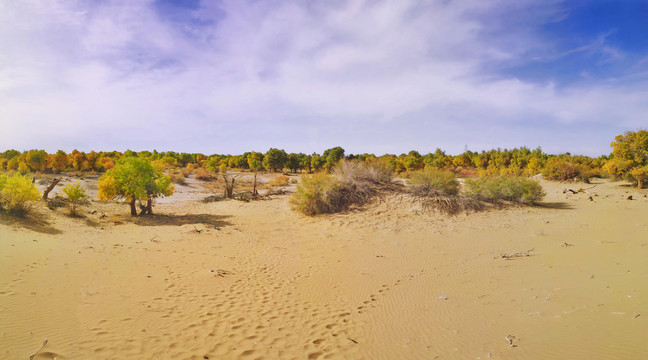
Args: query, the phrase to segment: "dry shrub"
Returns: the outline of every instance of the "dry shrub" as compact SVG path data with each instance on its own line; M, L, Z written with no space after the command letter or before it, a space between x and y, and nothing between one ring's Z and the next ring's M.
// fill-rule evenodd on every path
M186 183L185 176L180 171L168 170L167 175L171 180L173 183L181 185L186 185Z
M466 192L467 196L480 200L490 202L510 201L525 204L532 204L541 200L546 194L538 182L529 178L511 176L507 177L499 176L492 176L488 177L479 177L465 180L467 188Z
M182 168L179 170L183 177L187 177L192 173L192 169L190 168Z
M269 185L274 187L278 187L285 186L289 184L290 179L288 176L284 175L278 175L268 182Z
M341 181L349 183L363 183L384 184L391 183L393 176L393 172L385 163L379 163L369 164L358 161L353 161L343 160L338 163L333 172Z
M353 205L363 205L379 194L380 191L386 189L391 181L392 173L387 167L370 165L361 162L347 161L341 161L334 170L333 175L322 173L302 177L302 182L297 187L297 192L292 196L291 203L294 209L307 215L315 215L325 213L334 213L346 210Z
M215 177L213 173L209 172L207 169L203 168L198 168L194 170L195 177L197 180L206 181L210 181L214 180Z

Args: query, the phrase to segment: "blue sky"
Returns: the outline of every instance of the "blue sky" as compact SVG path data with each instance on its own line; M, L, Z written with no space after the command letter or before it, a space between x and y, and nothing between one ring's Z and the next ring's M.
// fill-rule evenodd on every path
M400 153L415 149L425 154L439 147L455 155L467 148L474 151L525 146L543 148L547 153L608 154L615 135L648 126L648 1L470 0L413 0L369 1L363 0L289 1L237 0L126 0L110 1L88 0L0 0L0 148L43 148L49 151L151 149L209 153L239 153L278 147L290 152L319 152L340 145L350 153Z

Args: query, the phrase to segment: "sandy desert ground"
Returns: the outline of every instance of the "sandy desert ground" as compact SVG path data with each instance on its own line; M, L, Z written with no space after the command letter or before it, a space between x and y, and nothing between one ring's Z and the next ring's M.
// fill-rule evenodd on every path
M542 182L548 194L542 206L510 208L451 217L422 211L418 204L402 196L389 196L363 209L343 214L307 218L290 210L288 195L247 203L239 201L199 202L204 193L191 185L155 206L156 216L129 218L127 205L93 203L85 209L86 218L68 218L65 209L50 210L39 204L32 219L20 220L0 216L0 359L28 359L47 338L49 342L34 359L567 359L648 359L648 192L600 179L592 185ZM566 189L588 189L580 194L562 193Z

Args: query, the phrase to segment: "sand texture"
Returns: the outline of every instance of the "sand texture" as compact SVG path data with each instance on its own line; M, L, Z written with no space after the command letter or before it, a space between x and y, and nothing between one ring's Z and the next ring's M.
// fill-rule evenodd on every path
M543 206L500 209L451 217L422 211L418 204L405 196L390 195L364 208L339 215L305 217L290 210L289 195L248 203L239 201L199 202L200 191L183 196L183 191L153 207L156 215L131 219L126 205L94 202L84 210L85 218L70 218L63 208L52 211L38 204L32 217L22 220L0 216L0 359L28 359L47 338L49 342L34 359L552 359L647 359L648 353L648 192L600 179L595 185L541 182L548 194ZM583 193L562 192L566 189L590 188Z

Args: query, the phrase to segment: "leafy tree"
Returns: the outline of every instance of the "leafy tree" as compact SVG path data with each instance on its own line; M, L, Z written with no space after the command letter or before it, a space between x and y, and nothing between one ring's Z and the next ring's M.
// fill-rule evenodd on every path
M325 160L325 167L330 171L344 156L345 151L342 147L338 146L333 148L325 150L322 156Z
M142 211L140 215L148 213L152 215L152 200L155 198L173 195L174 186L168 176L164 175L162 170L153 166L149 160L126 156L116 162L114 167L106 172L99 180L99 198L105 200L120 198L126 199L130 205L131 215L138 215L135 206L136 201L147 201L146 207L142 206Z
M423 159L421 155L417 151L411 150L407 155L403 154L400 158L401 162L406 170L414 170L419 169L423 167Z
M644 130L634 132L628 131L623 135L619 135L615 137L615 141L611 143L613 150L614 158L605 165L606 170L612 175L617 178L626 178L636 183L641 188L648 184L646 183L647 177L643 174L647 173L644 167L648 166L648 131Z
M311 156L311 162L310 162L312 170L315 171L321 170L324 166L326 162L326 159L318 154L314 152Z
M51 158L51 162L49 165L53 172L58 173L64 170L68 167L68 155L62 150L58 150Z
M277 170L281 170L284 166L288 157L285 151L273 148L271 148L265 153L263 161L263 166L267 169L273 172L277 172Z
M34 184L31 179L19 174L15 174L10 177L4 175L0 175L0 203L9 211L18 215L22 215L29 210L29 202L37 200L40 198L40 193Z
M67 203L70 210L71 215L75 216L78 215L78 207L85 202L88 196L83 188L78 182L73 184L69 184L62 188L61 190L67 200Z
M296 171L300 166L300 158L299 154L294 153L290 153L287 158L287 159L284 166L291 170L291 172L295 173Z
M33 171L38 171L43 172L46 167L47 157L47 153L43 150L31 150L26 154L25 158L27 166Z

